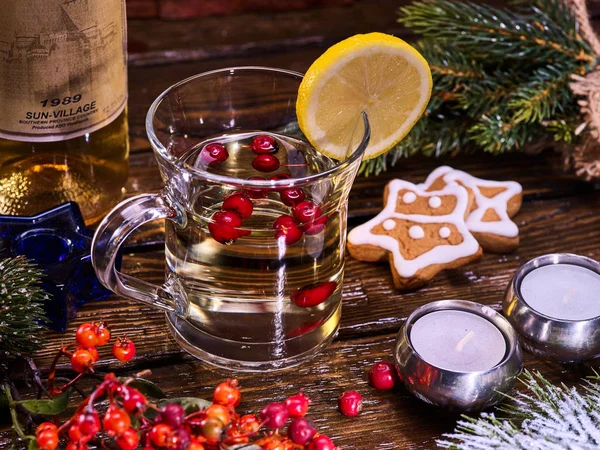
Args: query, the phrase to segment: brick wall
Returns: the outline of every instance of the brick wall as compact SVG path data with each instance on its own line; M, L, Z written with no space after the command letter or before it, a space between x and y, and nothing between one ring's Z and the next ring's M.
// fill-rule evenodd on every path
M210 15L233 14L248 11L273 10L284 10L299 9L329 5L337 5L350 3L355 0L126 0L129 18L140 18L157 17L167 19L179 19Z

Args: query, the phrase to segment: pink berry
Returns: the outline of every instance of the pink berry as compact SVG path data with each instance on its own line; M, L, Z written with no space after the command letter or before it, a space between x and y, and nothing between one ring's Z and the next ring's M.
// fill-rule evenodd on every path
M260 189L247 189L245 192L248 197L254 199L258 199L263 198L266 196L266 192ZM264 181L267 179L266 178L259 176L253 176L248 178L248 180L260 181Z
M235 193L225 198L222 207L223 211L224 210L236 212L243 220L251 216L253 209L253 204L251 200L243 193Z
M335 444L331 440L330 438L324 435L320 435L312 439L306 448L308 450L336 450Z
M316 306L327 300L333 293L337 287L337 283L333 282L322 282L305 286L291 293L290 297L292 302L293 303L298 306L307 308Z
M302 229L304 233L310 236L319 234L324 230L329 219L326 215L318 218L313 221L306 223L302 225Z
M251 149L254 153L258 155L263 154L268 154L277 152L279 147L278 143L271 136L265 135L259 135L254 138L251 145Z
M299 241L302 237L303 233L298 223L295 219L288 215L283 215L278 217L272 226L275 230L275 236L278 240L283 237L286 244L291 245Z
M228 153L226 149L222 144L216 143L212 143L205 146L202 151L202 156L208 164L217 163L223 162L228 159Z
M395 368L393 364L389 362L377 362L369 369L368 377L370 385L379 390L391 390L395 385L397 377Z
M211 235L215 241L224 244L230 244L237 240L239 237L251 234L249 230L242 230L238 228L242 225L242 220L240 216L234 212L230 211L221 211L214 214L211 221L208 226Z
M302 188L291 187L293 188L288 188L281 190L280 195L281 201L287 206L291 207L296 205L301 202L305 199L305 194Z
M177 428L182 425L185 417L185 412L182 406L178 404L174 403L169 403L162 407L160 413L161 419L161 423L167 424L173 428Z
M301 391L299 393L289 397L285 400L285 404L287 408L289 416L293 418L304 417L309 409L310 399Z
M287 409L283 403L274 403L276 402L267 404L261 411L260 416L261 420L263 421L266 427L275 429L282 428L285 424L288 419L288 414Z
M304 418L295 418L288 427L287 432L287 436L296 444L300 445L304 445L308 443L313 437L316 434L317 430L313 422L308 420Z
M322 213L321 209L313 203L309 201L303 201L293 207L293 215L295 219L302 223L311 222L320 217L321 217Z
M252 163L252 167L256 170L262 172L271 172L276 170L280 167L280 163L277 157L269 154L260 154L253 159Z
M355 417L361 412L362 408L362 396L358 392L354 391L345 391L340 397L338 401L338 405L341 412L345 415L349 417Z

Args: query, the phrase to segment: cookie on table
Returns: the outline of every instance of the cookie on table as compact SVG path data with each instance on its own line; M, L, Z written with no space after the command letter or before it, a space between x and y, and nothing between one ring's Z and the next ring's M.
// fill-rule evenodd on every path
M395 286L404 290L417 288L427 283L438 273L445 269L463 266L480 258L482 253L480 245L467 228L465 221L474 199L467 189L457 184L451 184L438 191L428 192L412 183L401 180L392 180L386 187L384 197L384 209L375 217L366 223L355 228L348 234L348 249L351 256L362 261L374 261L389 260Z
M443 166L434 170L420 187L428 191L436 191L450 184L457 183L468 189L474 197L474 202L466 221L467 226L485 251L496 252L500 253L513 251L519 245L519 230L517 225L511 220L520 210L522 202L522 188L519 183L512 181L503 182L480 179L462 171L447 166Z

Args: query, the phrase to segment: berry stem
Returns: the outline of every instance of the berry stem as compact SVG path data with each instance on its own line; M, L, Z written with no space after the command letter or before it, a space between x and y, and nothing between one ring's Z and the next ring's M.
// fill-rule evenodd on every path
M48 381L48 391L51 397L55 396L61 393L61 392L57 390L55 386L56 368L58 362L61 356L68 356L70 359L71 353L67 351L69 348L74 346L76 344L70 344L60 348L59 352L55 356L53 360L49 370Z
M62 386L54 390L55 394L53 395L58 395L62 393L67 389L76 383L84 374L85 373L77 373L79 374Z

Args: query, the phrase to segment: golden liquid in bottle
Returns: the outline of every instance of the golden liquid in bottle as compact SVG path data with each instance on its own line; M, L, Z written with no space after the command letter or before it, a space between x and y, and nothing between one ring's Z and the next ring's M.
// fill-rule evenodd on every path
M0 214L21 215L34 215L42 211L69 200L77 202L88 224L98 222L122 197L128 173L128 157L129 151L127 113L126 108L116 119L106 126L89 134L63 141L49 142L22 142L0 138Z

